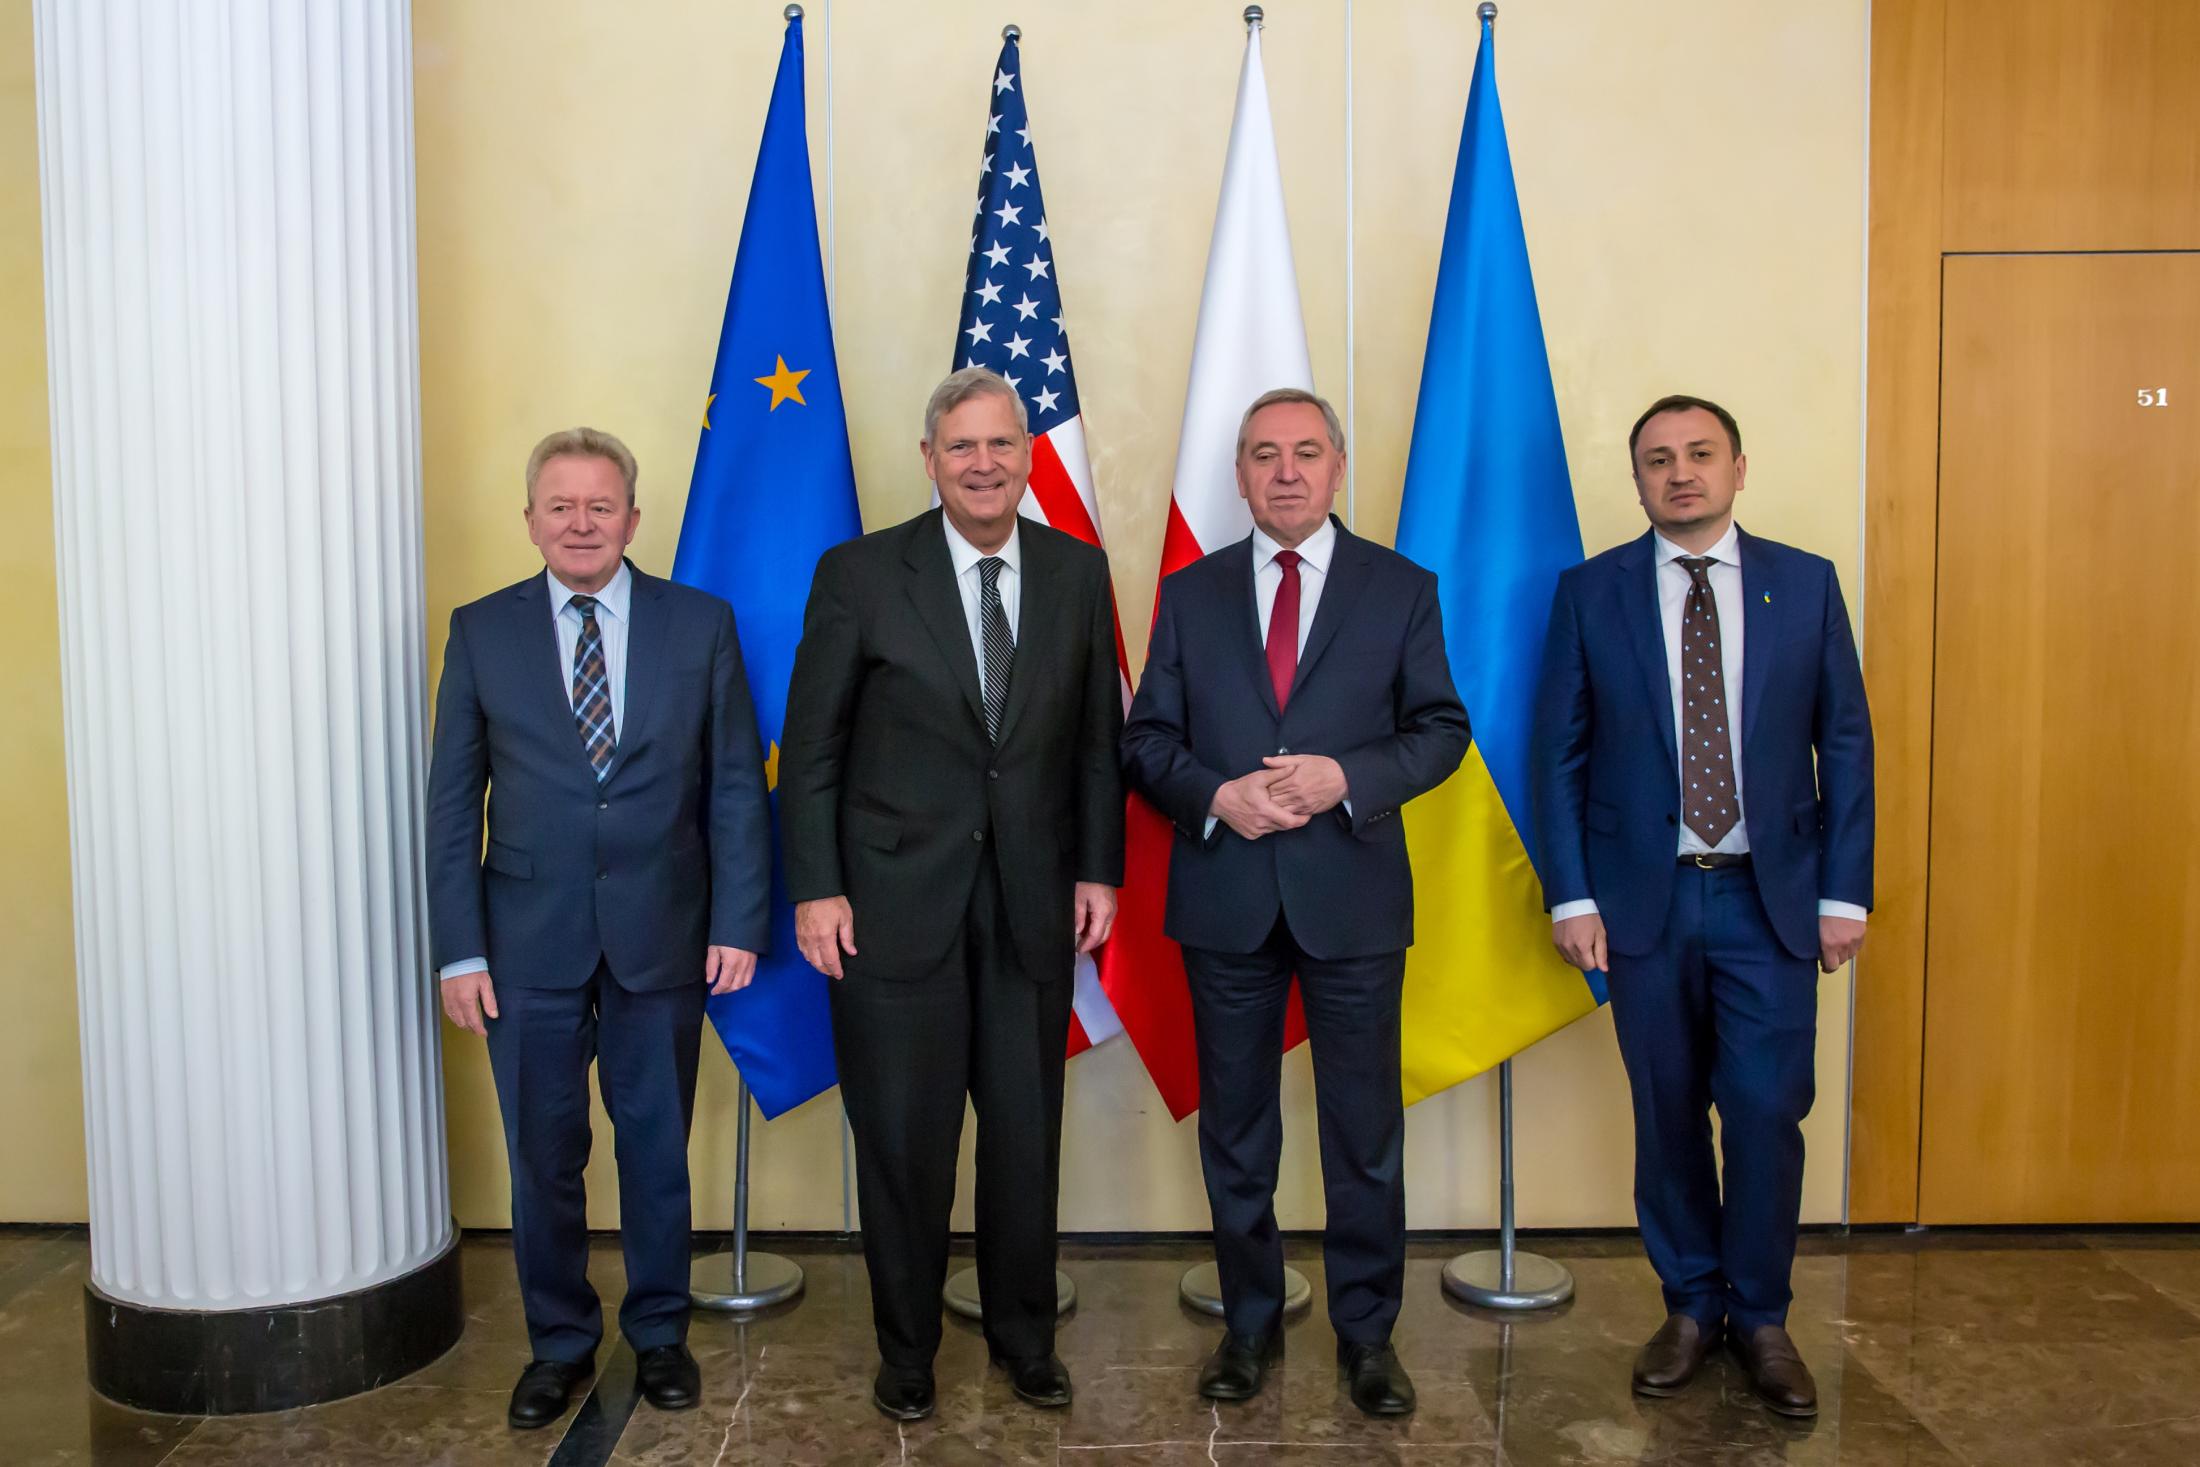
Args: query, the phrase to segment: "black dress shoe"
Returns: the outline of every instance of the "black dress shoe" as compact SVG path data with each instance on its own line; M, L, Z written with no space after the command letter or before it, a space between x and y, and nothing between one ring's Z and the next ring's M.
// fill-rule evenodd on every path
M1413 1384L1390 1345L1339 1342L1339 1360L1348 1376L1352 1401L1364 1414L1377 1417L1401 1416L1413 1412L1417 1403Z
M1632 1373L1632 1388L1638 1394L1655 1397L1674 1396L1691 1381L1722 1335L1720 1330L1684 1313L1671 1314L1638 1354Z
M508 1424L515 1429L537 1429L558 1419L564 1412L575 1389L592 1374L591 1363L534 1360L524 1369L512 1392L508 1412Z
M936 1402L934 1379L929 1371L905 1369L882 1364L875 1378L872 1396L874 1406L883 1414L898 1421L912 1421L927 1418L933 1414Z
M669 1344L643 1350L636 1355L636 1381L641 1394L654 1407L661 1410L686 1410L698 1405L701 1383L699 1366L684 1344Z
M1793 1418L1809 1418L1819 1414L1815 1382L1784 1327L1765 1324L1744 1336L1737 1332L1729 1337L1730 1350L1748 1375L1754 1392L1773 1412Z
M1198 1391L1204 1398L1226 1401L1239 1401L1253 1398L1263 1387L1268 1367L1282 1355L1283 1332L1278 1328L1262 1338L1227 1331L1199 1372Z
M1065 1364L1055 1355L1020 1357L995 1354L992 1360L1006 1370L1014 1393L1028 1404L1045 1408L1068 1407L1072 1398L1071 1380Z

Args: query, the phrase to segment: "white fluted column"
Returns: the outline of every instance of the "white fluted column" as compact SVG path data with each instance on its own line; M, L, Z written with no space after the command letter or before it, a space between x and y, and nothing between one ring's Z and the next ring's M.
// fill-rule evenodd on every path
M120 1304L203 1311L255 1310L352 1293L420 1270L452 1244L433 996L426 977L420 859L426 720L409 18L407 0L37 0L35 26L65 712L95 1290Z

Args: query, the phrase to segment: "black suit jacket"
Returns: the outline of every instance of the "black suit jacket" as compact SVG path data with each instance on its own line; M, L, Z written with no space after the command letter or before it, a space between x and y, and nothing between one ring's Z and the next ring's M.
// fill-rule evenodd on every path
M1122 793L1116 753L1122 710L1108 567L1101 550L1029 519L1021 522L1021 584L1016 650L998 748L986 736L976 660L938 508L834 548L818 562L792 677L778 783L789 893L796 902L844 894L852 905L860 964L883 975L920 976L944 959L962 924L984 847L993 844L1018 956L1035 979L1069 978L1074 960L1073 883L1121 883L1124 836Z
M705 942L762 951L768 942L769 818L757 727L731 607L713 595L644 574L630 565L632 584L623 722L607 777L599 785L576 726L543 573L454 610L438 697L427 814L427 894L435 965L485 954L498 984L573 988L589 981L601 954L622 986L637 992L703 982Z
M1147 666L1125 728L1122 758L1130 782L1176 824L1164 929L1184 945L1231 953L1251 953L1267 938L1280 910L1302 950L1321 959L1347 958L1401 950L1412 943L1412 885L1400 807L1454 772L1469 745L1469 724L1450 677L1434 575L1398 554L1338 527L1334 552L1287 706L1279 715L1257 616L1251 537L1209 555L1163 580ZM1211 838L1202 834L1216 790L1278 753L1326 754L1338 761L1348 779L1350 816L1340 807L1296 828L1249 842L1219 822Z

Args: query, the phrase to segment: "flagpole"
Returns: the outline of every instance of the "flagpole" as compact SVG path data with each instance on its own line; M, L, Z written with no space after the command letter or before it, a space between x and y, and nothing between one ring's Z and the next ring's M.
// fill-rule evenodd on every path
M1225 1316L1226 1305L1221 1288L1218 1263L1211 1261L1192 1266L1180 1279L1179 1298L1184 1305L1198 1312L1217 1317ZM1311 1286L1304 1274L1288 1265L1283 1270L1282 1314L1288 1319L1310 1308L1312 1296ZM1255 4L1244 7L1242 18L1249 35L1264 30L1265 13L1262 6Z
M1462 1254L1448 1262L1442 1272L1443 1292L1463 1302L1486 1309L1518 1312L1552 1308L1572 1298L1575 1283L1568 1269L1543 1255L1519 1252L1516 1247L1512 1061L1506 1060L1499 1065L1501 1149L1500 1249Z
M780 1254L749 1251L748 1238L751 1093L744 1077L739 1083L733 1250L694 1260L691 1266L691 1302L699 1309L735 1314L751 1314L794 1299L803 1292L805 1280L801 1266Z

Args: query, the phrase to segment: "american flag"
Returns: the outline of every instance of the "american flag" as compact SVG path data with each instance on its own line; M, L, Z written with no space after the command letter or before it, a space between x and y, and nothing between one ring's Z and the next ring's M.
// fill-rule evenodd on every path
M1003 44L992 80L971 251L953 360L954 367L979 366L1004 376L1024 400L1033 436L1031 473L1020 513L1097 546L1104 546L1061 301L1022 83L1018 40L1012 33ZM1123 1027L1100 985L1091 955L1076 958L1073 1016L1068 1052L1072 1055L1116 1035ZM1131 689L1118 618L1116 655L1126 707Z

